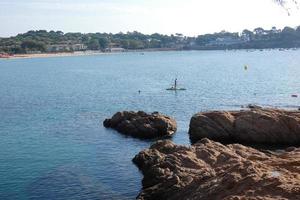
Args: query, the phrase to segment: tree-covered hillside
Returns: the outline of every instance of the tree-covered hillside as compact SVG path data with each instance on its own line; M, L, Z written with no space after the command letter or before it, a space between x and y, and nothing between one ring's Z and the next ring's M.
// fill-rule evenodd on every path
M300 47L300 27L295 28L287 27L281 30L274 27L270 30L265 30L262 28L257 28L252 31L248 30L245 30L240 33L232 33L224 31L217 33L201 35L194 37L186 37L181 34L169 35L164 35L156 33L150 35L137 32L117 33L118 34L104 33L90 33L86 34L78 33L64 33L60 31L51 31L49 32L44 30L32 31L9 38L0 38L0 53L9 53L13 54L26 53L49 52L61 52L84 51L88 50L111 51L117 49L127 50L150 49L186 49L190 50L211 49L224 49L275 48L295 48Z
M73 51L72 46L81 44L81 50L100 50L104 51L105 49L114 48L134 49L157 48L171 48L183 43L183 41L187 41L185 37L183 40L183 36L178 34L169 36L165 35L157 34L148 35L142 34L138 32L133 32L113 34L109 33L90 33L86 34L78 33L64 33L60 31L52 31L48 32L44 30L37 31L30 31L23 34L19 34L15 37L5 38L0 39L0 52L15 53L24 53L28 52L37 51L44 52L51 51L51 47L60 47L57 49L63 49L63 47L71 47L66 51Z

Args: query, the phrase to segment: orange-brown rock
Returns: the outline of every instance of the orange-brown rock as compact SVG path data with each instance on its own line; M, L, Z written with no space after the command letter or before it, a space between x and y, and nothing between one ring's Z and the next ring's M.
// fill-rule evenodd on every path
M176 132L177 126L175 119L165 115L156 112L149 114L142 111L135 112L133 111L124 111L122 112L118 112L110 119L105 119L103 125L108 128L112 128L117 130L118 132L135 137L142 138L154 138L164 136L169 136Z
M133 161L139 168L142 172L144 176L142 183L143 189L137 198L141 200L244 200L269 200L273 199L292 200L300 199L300 149L294 148L290 148L286 151L280 153L262 152L239 144L225 145L207 139L203 139L190 147L176 145L168 140L158 142L154 144L148 149L143 151L136 155Z
M222 141L257 144L257 143L274 144L293 144L300 145L300 111L289 111L273 109L262 109L256 108L251 110L233 111L229 112L223 111L219 111L199 113L196 114L191 118L189 131L190 139L194 142L203 138L208 138L217 141Z

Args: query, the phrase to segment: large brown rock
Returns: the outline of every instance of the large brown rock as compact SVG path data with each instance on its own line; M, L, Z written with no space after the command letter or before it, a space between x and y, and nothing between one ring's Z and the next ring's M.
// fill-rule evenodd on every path
M148 149L143 151L136 155L133 161L143 173L144 177L142 182L143 188L137 199L144 200L231 200L240 200L244 199L259 200L269 200L273 199L292 200L300 199L300 149L290 148L286 151L279 153L264 153L254 149L237 144L229 145L226 146L208 139L204 139L190 147L176 145L168 140L157 142Z
M256 109L229 112L223 111L219 111L199 113L195 115L191 118L189 132L190 137L193 142L197 141L203 138L207 138L219 141L223 141L245 143L255 144L259 143L272 144L293 144L300 145L300 111L289 111L273 109Z
M103 123L105 127L114 129L121 133L132 136L142 138L154 138L164 136L169 136L176 132L177 128L176 121L172 118L157 112L150 114L140 111L136 112L132 111L126 111L122 112L118 112L110 119L106 119Z

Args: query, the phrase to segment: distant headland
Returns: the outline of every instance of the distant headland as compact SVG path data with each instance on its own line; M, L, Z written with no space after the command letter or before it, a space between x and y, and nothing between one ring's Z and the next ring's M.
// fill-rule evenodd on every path
M222 31L217 33L201 35L194 37L185 36L179 33L172 35L165 35L157 33L149 35L134 31L135 32L119 33L115 34L109 33L64 33L60 31L46 31L44 30L32 31L7 38L0 38L0 57L8 57L12 55L43 54L52 54L94 51L103 52L118 52L142 50L148 51L167 50L214 50L237 49L254 49L277 48L300 48L300 25L296 28L286 27L282 29L278 29L274 27L270 30L266 30L262 28L257 28L252 31L244 29L241 33L235 32L230 32Z

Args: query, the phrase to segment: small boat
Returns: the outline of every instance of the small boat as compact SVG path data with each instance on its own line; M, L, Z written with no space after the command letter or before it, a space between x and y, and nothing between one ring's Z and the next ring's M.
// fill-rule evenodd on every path
M297 98L299 96L296 94L292 94L291 97Z
M187 90L185 88L181 88L177 87L177 77L174 82L174 85L169 88L165 89L168 90L174 91L183 90Z

